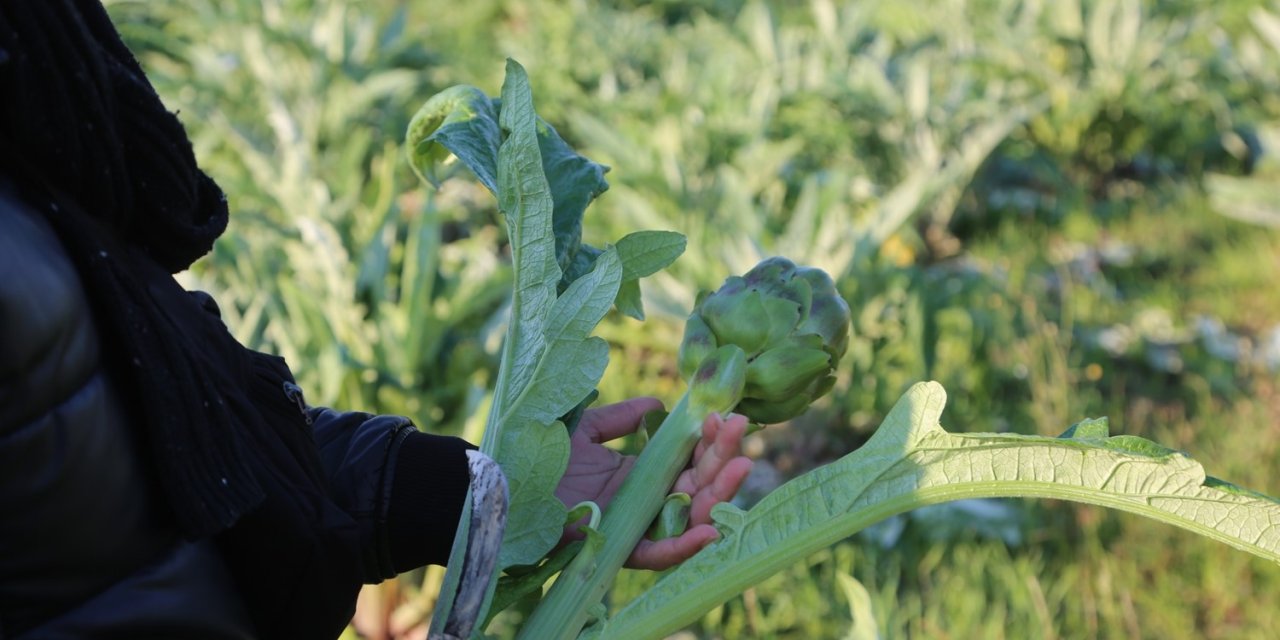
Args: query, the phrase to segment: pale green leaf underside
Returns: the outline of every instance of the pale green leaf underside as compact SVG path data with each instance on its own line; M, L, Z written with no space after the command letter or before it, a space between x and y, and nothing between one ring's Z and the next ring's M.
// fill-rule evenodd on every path
M567 510L553 494L568 461L569 433L559 419L574 410L593 392L608 362L608 344L589 334L612 307L623 280L623 261L617 250L584 249L594 259L562 281L562 268L580 248L580 219L587 204L608 186L603 179L605 168L577 155L535 114L527 74L518 63L509 60L500 102L487 99L478 89L462 86L449 89L430 99L413 119L406 137L411 163L422 178L435 182L437 166L455 154L496 196L507 227L513 262L511 309L490 411L480 448L499 462L510 484L510 506L498 567L536 564L560 538ZM661 247L639 252L645 267L663 259ZM441 592L443 607L447 609L453 596L453 587ZM465 535L455 541L455 553L465 544Z
M706 611L779 570L880 520L924 505L975 497L1043 497L1071 500L1120 509L1186 528L1280 564L1280 502L1207 477L1201 465L1187 456L1133 436L1106 437L1105 421L1091 421L1059 438L998 434L949 434L938 423L947 396L941 386L932 382L915 385L896 405L872 439L861 448L839 460L785 484L747 512L723 504L712 513L722 530L721 538L659 581L654 587L618 612L602 631L602 637L658 638L686 626Z
M502 467L509 483L510 505L499 561L501 568L535 563L554 546L561 536L566 509L553 493L567 465L569 453L569 437L566 429L556 421L550 425L509 423L503 433L503 448L507 457Z
M507 404L515 400L532 377L544 348L544 320L555 299L556 289L561 273L556 261L551 221L552 199L542 165L536 132L537 121L526 74L518 64L509 60L507 79L502 88L503 107L498 120L508 136L499 149L498 170L498 201L508 229L515 275L512 296L512 308L495 395L494 412L501 417L509 414ZM489 451L491 433L497 427L492 419L487 424L483 449L503 464L502 452Z
M577 280L555 301L546 318L541 342L545 345L526 384L515 399L505 405L505 412L499 420L502 434L498 448L502 453L501 464L511 484L511 507L499 565L503 567L535 563L552 548L561 535L566 509L553 494L565 469L569 447L569 433L557 419L571 410L596 387L608 363L608 344L602 339L588 335L609 309L619 284L622 271L615 252L606 251L590 274Z
M603 340L587 335L607 312L620 284L622 267L616 251L604 251L592 272L572 283L557 299L555 294L561 273L556 261L551 221L552 201L543 171L536 135L537 122L524 70L513 62L509 64L499 119L508 136L498 154L499 203L509 230L516 273L512 309L493 406L482 446L491 445L511 484L511 506L500 566L536 563L559 539L566 508L553 495L568 456L568 433L557 419L571 410L595 388L608 362L608 346Z
M438 184L437 167L452 154L457 156L491 192L498 192L495 153L501 141L496 113L490 100L477 88L461 85L445 89L428 100L412 118L406 134L406 145L411 166L422 179L432 184Z
M547 320L545 334L548 342L578 340L586 338L610 309L622 278L622 269L617 251L611 248L599 255L592 272L576 280L559 296Z

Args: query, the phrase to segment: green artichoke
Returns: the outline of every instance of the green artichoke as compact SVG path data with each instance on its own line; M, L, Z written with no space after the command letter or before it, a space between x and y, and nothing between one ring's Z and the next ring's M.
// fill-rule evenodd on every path
M741 277L729 277L717 291L700 296L687 322L678 358L681 375L695 388L700 365L729 344L741 350L746 358L746 374L741 399L733 410L763 424L786 421L803 413L812 401L828 392L835 383L834 370L849 343L850 311L828 274L816 268L800 267L780 256L764 260Z

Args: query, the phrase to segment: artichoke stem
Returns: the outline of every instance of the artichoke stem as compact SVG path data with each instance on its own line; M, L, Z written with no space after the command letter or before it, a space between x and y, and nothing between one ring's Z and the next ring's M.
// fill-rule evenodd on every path
M622 486L605 511L600 530L603 537L603 547L595 554L580 553L561 574L535 611L522 627L518 637L530 639L575 639L591 617L590 608L602 601L615 576L660 511L670 488L687 463L701 435L701 426L706 416L717 409L693 404L687 391L642 451Z

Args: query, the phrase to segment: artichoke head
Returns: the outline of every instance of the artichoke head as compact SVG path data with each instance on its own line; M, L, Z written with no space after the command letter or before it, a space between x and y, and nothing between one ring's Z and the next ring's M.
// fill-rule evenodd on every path
M726 344L719 347L701 362L689 383L691 397L703 408L722 413L728 413L742 400L745 387L747 363L745 353L734 344Z
M692 383L703 362L727 345L733 345L745 355L746 371L741 400L734 410L759 423L782 422L802 414L812 401L828 392L834 384L834 370L849 343L850 311L828 274L818 269L797 266L783 257L768 258L742 276L729 277L718 290L700 295L687 323L678 361L682 376Z

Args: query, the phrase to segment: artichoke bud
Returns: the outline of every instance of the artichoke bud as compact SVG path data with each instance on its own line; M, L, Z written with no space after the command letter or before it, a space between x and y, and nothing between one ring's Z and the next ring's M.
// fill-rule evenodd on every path
M765 260L742 277L751 289L759 291L767 297L777 297L793 301L800 306L802 319L806 315L812 296L811 284L795 277L799 270L786 258L774 257Z
M833 360L838 361L844 354L848 345L850 325L850 313L846 302L840 296L815 296L808 318L797 327L797 333L812 333L821 337L828 352L832 354Z
M791 280L796 270L796 265L787 258L776 256L763 260L745 274L743 278L750 287L768 287L780 282L786 282Z
M834 281L826 272L820 269L809 267L801 267L796 270L795 278L807 282L810 286L814 297L823 296L838 296Z
M779 296L795 302L799 305L800 313L800 317L798 322L803 322L808 319L813 298L813 289L809 282L803 279L797 278L793 278L787 285L780 290Z
M851 314L848 305L842 296L838 293L830 276L819 269L803 268L797 270L797 279L806 281L811 287L812 297L807 317L800 322L797 333L811 333L821 336L834 361L838 361L846 351L848 345Z
M689 316L686 322L684 336L680 345L678 355L678 367L682 378L687 380L691 378L703 360L714 352L717 346L716 339L709 326L704 322L699 314L695 312Z
M798 394L789 399L781 401L772 401L755 398L745 398L738 405L735 411L760 424L774 424L787 421L804 413L813 399L806 394Z
M784 344L764 352L748 364L745 396L776 402L788 400L811 386L819 376L823 376L831 370L831 355L821 348L805 348ZM816 397L805 393L806 397L811 400Z
M727 414L742 399L747 375L747 358L743 350L736 345L728 344L720 347L700 363L689 383L690 399L703 409Z
M724 294L725 288L732 286L727 282L725 286L704 300L700 310L701 317L711 329L719 345L734 344L749 353L756 353L765 345L770 335L770 324L765 322L768 312L764 299L760 293L743 288L728 294ZM740 283L742 278L735 278Z
M830 391L835 382L833 371L849 344L850 314L847 302L840 296L831 277L819 269L799 267L783 257L768 258L741 277L730 277L717 291L699 299L681 347L680 366L683 375L693 372L690 382L692 398L710 410L729 410L737 403L737 411L760 423L781 422L802 414L814 400ZM725 347L733 345L734 351L726 354Z
M827 375L815 382L813 386L809 392L809 396L816 399L830 392L836 382L835 376L831 375Z
M764 297L761 302L765 311L764 318L758 319L756 323L765 325L767 333L766 339L759 352L772 348L796 331L801 315L801 309L796 303L786 299L774 297ZM748 351L748 355L755 355L759 351Z

